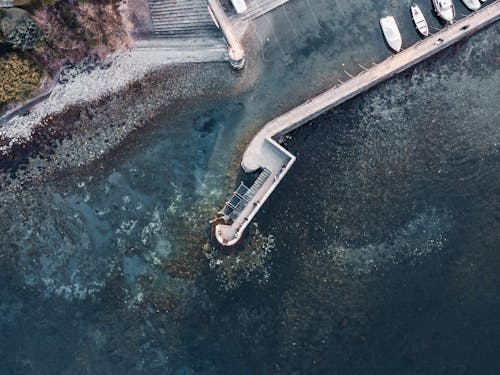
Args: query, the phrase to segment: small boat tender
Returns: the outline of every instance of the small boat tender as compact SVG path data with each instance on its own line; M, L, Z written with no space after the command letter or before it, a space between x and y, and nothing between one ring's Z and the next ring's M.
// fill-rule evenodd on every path
M452 0L432 0L436 12L439 17L446 21L450 23L454 23L455 13L455 8L453 3Z
M247 8L247 6L245 2L245 0L231 0L231 2L234 8L238 14L242 14L246 12Z
M380 25L385 38L388 44L395 52L400 52L402 44L402 40L401 35L395 20L393 16L388 16L380 19Z
M427 22L425 18L418 5L414 3L411 6L411 8L412 18L419 33L424 36L428 36L429 34L429 30Z
M480 0L462 0L462 1L466 7L470 10L474 11L480 9L481 5L482 4L478 1Z

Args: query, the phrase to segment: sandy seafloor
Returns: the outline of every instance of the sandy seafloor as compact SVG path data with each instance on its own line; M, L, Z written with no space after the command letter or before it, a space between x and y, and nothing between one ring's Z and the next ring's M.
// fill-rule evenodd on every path
M500 370L500 112L499 28L497 24L357 98L334 109L286 137L284 144L298 156L296 164L258 216L242 250L229 256L213 249L206 258L210 220L234 185L242 145L267 120L332 85L344 70L388 56L377 29L378 17L389 11L404 20L408 6L356 0L351 8L340 8L332 1L294 2L256 22L264 46L240 76L227 74L228 84L189 85L189 77L205 74L204 82L226 70L222 64L211 65L207 74L200 68L175 68L193 96L192 100L169 101L168 82L156 94L166 96L165 107L153 103L158 86L144 83L127 95L117 96L77 117L80 125L89 116L104 130L82 137L74 134L23 166L0 194L0 374L498 374ZM90 143L106 149L105 134L121 109L133 123L135 112L147 112L146 124L96 162L86 147ZM407 44L418 39L410 24L402 25ZM364 19L354 17L361 8L368 13ZM351 33L341 34L348 23Z

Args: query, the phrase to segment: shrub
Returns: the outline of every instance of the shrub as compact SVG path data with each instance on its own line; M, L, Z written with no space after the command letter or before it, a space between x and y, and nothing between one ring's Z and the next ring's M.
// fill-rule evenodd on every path
M22 51L32 50L37 42L42 41L42 32L35 25L31 19L24 19L17 23L16 28L11 32L5 35L4 40L9 44L15 49Z
M66 1L54 1L52 6L35 11L33 18L37 26L44 32L45 40L43 53L35 52L36 59L51 73L55 72L65 61L74 62L81 61L90 56L96 56L102 59L111 52L124 47L128 42L127 35L121 15L118 9L118 0L94 0L90 1L76 0L70 3Z
M38 2L38 0L13 0L13 3L14 7L28 8L29 7L36 6Z
M33 91L37 89L39 85L41 77L40 71L37 68L30 60L20 57L17 53L12 53L5 59L0 59L0 103L7 103L20 100L30 95Z
M42 33L38 27L33 22L30 17L29 13L21 9L15 8L7 10L2 16L0 23L0 28L3 35L3 40L14 48L23 52L29 50L33 49L37 42L42 40Z
M27 9L30 13L37 9L45 7L47 7L53 4L55 0L13 0L13 6L15 7Z

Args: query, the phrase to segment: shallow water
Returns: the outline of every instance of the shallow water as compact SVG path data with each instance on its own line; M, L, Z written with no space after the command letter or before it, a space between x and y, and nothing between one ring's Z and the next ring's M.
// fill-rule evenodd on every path
M346 77L343 69L356 74L357 64L367 65L388 55L377 26L380 15L396 14L407 46L418 39L407 14L409 2L353 1L348 8L342 1L293 1L256 22L264 46L255 64L260 64L261 77L250 91L229 99L216 99L161 122L158 127L135 138L104 162L28 192L14 207L2 207L2 266L0 363L4 374L214 373L495 374L500 370L497 354L500 321L498 232L499 162L498 25L494 26L395 79L327 113L288 137L285 144L298 156L297 163L257 217L260 236L250 236L248 248L229 257L216 253L209 262L200 251L209 236L207 222L222 204L233 183L232 162L240 156L240 144L268 120Z

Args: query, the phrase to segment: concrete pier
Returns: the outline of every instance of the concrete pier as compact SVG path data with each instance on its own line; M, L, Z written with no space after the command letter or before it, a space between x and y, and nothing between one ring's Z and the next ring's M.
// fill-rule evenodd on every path
M221 29L228 44L228 54L231 65L234 69L238 70L243 68L245 63L245 55L243 47L234 29L232 24L218 0L208 0L208 10L216 25Z
M229 246L235 245L241 238L245 229L256 214L262 205L274 190L295 161L295 157L276 142L277 138L299 127L324 112L344 102L416 64L498 20L500 16L500 0L497 1L462 19L444 29L389 58L325 92L317 96L266 124L252 140L244 153L241 165L245 172L261 171L258 185L243 189L251 189L251 193L243 197L236 191L229 202L220 213L225 223L216 225L215 232L216 238L222 245ZM264 180L260 177L265 175Z

